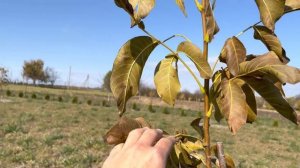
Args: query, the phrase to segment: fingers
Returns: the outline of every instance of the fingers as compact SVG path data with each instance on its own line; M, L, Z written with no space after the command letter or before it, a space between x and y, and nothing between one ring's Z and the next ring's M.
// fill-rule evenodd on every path
M159 153L164 157L162 158L167 158L172 148L175 143L175 138L173 137L165 137L167 138L162 138L158 141L154 147L155 148L156 148Z
M148 129L150 128L145 127L143 128L141 128L133 130L130 132L124 145L124 149L125 148L129 147L135 144L140 138L144 132Z
M162 130L156 129L147 129L143 134L138 141L138 143L142 144L146 146L154 146L159 139L162 138L163 132Z
M111 150L110 155L111 156L113 156L120 151L121 151L121 150L123 147L124 143L122 143L117 145Z

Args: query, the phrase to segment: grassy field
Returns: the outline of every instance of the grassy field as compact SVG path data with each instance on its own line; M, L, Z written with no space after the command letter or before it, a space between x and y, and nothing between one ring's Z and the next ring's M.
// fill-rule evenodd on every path
M72 96L62 94L63 101L58 100L58 94L64 91L48 89L38 88L37 98L32 98L32 93L19 98L18 93L23 90L14 90L14 87L10 86L10 90L12 90L12 95L8 96L2 93L4 102L0 102L0 167L6 168L17 167L99 167L107 155L111 147L106 145L101 138L107 130L114 124L118 117L117 112L117 108L112 104L103 103L103 100L97 97L97 91L95 91L85 94L83 90L80 93L72 92ZM231 154L236 163L237 167L245 167L299 168L300 148L300 128L284 120L259 118L257 122L253 124L245 125L235 137L230 133L225 123L218 124L212 121L211 134L212 132L212 142L223 141L227 153ZM127 116L134 117L142 116L148 120L154 127L163 129L170 133L183 129L187 130L190 134L195 134L188 123L197 116L197 112L188 110L175 109L169 108L167 111L159 107L154 107L156 112L149 112L147 106L137 105L140 110L133 110L129 104ZM45 93L50 95L49 101L45 99ZM78 97L78 101L72 102L74 96ZM86 102L91 99L91 106Z

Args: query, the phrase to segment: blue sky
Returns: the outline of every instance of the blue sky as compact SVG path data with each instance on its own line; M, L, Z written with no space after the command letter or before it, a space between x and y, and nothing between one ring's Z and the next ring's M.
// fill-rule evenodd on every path
M131 29L129 17L124 11L114 5L113 0L0 0L0 65L10 69L10 77L14 80L21 80L21 71L24 60L39 59L44 60L46 66L52 67L58 71L60 78L58 84L65 84L68 77L69 67L72 67L71 84L81 86L89 74L89 86L99 86L105 73L111 69L115 57L119 49L127 40L136 36L145 35L136 28ZM186 1L188 17L186 19L176 5L174 0L157 0L156 6L149 16L145 19L146 29L160 39L164 39L174 34L184 34L200 47L202 47L201 18L192 1ZM259 20L259 16L255 1L227 0L217 0L215 16L221 30L215 37L214 41L210 44L209 59L211 63L216 59L226 39L237 34L245 28ZM292 60L289 65L300 68L300 23L300 12L295 12L284 16L278 21L275 32L280 39L289 56ZM153 53L146 65L142 80L149 85L153 85L153 73L157 62L169 52L159 46ZM261 42L253 39L253 31L251 30L239 37L247 49L247 54L262 54L268 51ZM183 88L194 92L197 88L196 84L184 68L180 65L180 78ZM285 89L288 96L300 94L300 84L295 85L287 85ZM168 42L168 45L175 49L177 44L183 39L177 38Z

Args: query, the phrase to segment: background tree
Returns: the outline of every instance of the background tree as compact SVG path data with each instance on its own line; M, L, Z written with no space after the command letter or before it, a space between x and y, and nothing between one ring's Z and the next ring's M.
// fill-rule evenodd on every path
M8 70L2 67L0 67L0 87L2 90L2 86L7 83L9 82L8 75Z
M45 79L43 67L44 67L44 62L42 60L38 59L39 60L34 60L28 61L30 62L25 61L23 67L23 74L22 74L27 80L30 79L32 80L34 85L35 85L37 80L43 81Z
M107 91L111 92L110 81L111 76L112 72L113 71L108 71L103 79L103 83L101 88Z
M56 81L59 77L58 74L54 69L54 68L47 67L44 71L44 77L43 81L46 83L47 83L49 82L53 87Z

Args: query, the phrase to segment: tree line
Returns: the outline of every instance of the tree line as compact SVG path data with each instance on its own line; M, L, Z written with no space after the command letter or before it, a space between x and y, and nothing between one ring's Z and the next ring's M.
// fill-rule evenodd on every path
M40 59L35 60L25 61L24 62L22 70L22 78L26 80L27 84L29 80L32 80L34 86L35 85L38 83L43 83L47 84L49 83L53 86L59 77L57 72L56 72L54 68L48 67L44 67L44 61ZM2 67L0 67L0 84L1 86L5 84L10 82L8 75L8 71L6 68Z
M193 93L187 90L183 90L178 94L177 99L181 100L196 101L203 101L203 94L201 94L199 90L198 90L194 92ZM159 97L155 88L148 85L143 82L140 82L139 90L138 94L139 96L154 97ZM103 83L101 87L102 89L106 91L111 92L110 81L112 71L108 71L104 77L103 79Z

